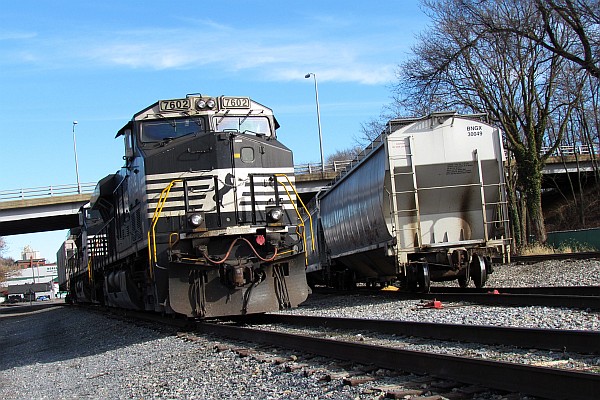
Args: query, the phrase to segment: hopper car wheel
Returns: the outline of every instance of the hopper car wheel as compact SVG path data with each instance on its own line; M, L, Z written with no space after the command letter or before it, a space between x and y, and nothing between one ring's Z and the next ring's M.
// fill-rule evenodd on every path
M423 262L409 263L407 271L407 280L408 288L411 292L415 292L428 293L430 290L430 278L429 267L426 261L421 261Z
M420 262L420 268L418 269L419 285L420 291L423 293L429 293L430 289L430 278L429 267L427 263L426 262L422 262L421 264Z
M494 270L491 258L492 257L486 256L485 255L484 259L486 267L486 275L488 276L494 272Z
M470 266L467 266L464 270L464 275L458 277L458 283L461 289L462 288L467 288L469 284L471 279L470 272Z
M483 257L476 254L473 254L469 269L470 275L477 289L478 288L482 288L485 284L487 280L487 274L486 265L485 261Z

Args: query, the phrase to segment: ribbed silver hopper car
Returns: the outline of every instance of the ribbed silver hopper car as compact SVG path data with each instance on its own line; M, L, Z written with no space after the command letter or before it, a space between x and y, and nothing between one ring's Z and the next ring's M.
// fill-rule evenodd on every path
M508 232L503 165L504 154L500 130L482 121L482 116L460 116L453 112L434 113L425 118L393 120L389 122L386 131L361 154L351 168L344 173L325 191L318 195L313 206L313 220L317 249L309 255L309 280L339 287L351 286L358 282L377 284L398 282L412 290L429 291L430 281L458 280L460 286L467 286L472 279L476 287L483 287L492 268L490 255L507 254Z

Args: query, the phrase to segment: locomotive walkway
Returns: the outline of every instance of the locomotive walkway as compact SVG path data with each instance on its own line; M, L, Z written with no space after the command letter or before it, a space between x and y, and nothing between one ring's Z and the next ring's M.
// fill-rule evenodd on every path
M88 202L96 183L83 183L79 185L64 185L0 191L0 236L6 236L20 234L66 229L77 226L78 222L77 212L81 206ZM568 185L566 178L567 174L592 173L597 170L599 149L592 149L580 146L562 146L555 152L556 156L550 158L543 172L549 179L544 180L550 184ZM336 161L323 165L317 163L295 165L295 176L297 190L305 203L347 167L352 166L353 161Z

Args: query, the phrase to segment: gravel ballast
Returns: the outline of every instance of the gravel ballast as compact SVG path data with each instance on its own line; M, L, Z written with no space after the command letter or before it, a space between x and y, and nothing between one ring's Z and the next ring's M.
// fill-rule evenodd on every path
M69 398L136 399L149 398L226 399L233 398L256 399L332 398L337 399L378 398L379 394L368 389L373 385L365 384L354 387L342 384L341 380L323 381L318 374L306 376L300 371L286 373L281 366L270 363L263 363L252 357L241 357L231 351L215 352L215 345L229 343L213 337L202 337L192 343L174 337L174 330L158 331L76 308L58 306L19 314L13 312L11 306L0 309L0 399L64 399ZM391 300L375 296L340 296L312 295L305 304L289 313L348 317L398 319L435 322L570 329L600 330L600 314L592 311L536 307L502 307L472 306L448 307L440 310L419 308L416 301ZM489 286L535 286L600 285L600 261L555 261L542 264L498 266L488 282ZM406 344L422 350L457 352L484 358L496 358L496 352L473 344L453 345L417 340ZM523 350L518 357L530 358L531 362L570 364L577 367L581 360L568 354ZM587 356L587 366L600 367L600 356ZM511 351L506 351L500 356L510 358ZM502 398L489 394L480 398ZM372 340L366 335L359 340ZM379 384L389 378L381 377Z
M419 301L411 300L402 301L374 293L373 295L330 295L312 296L298 308L284 313L319 316L386 319L441 323L470 324L532 328L584 330L600 330L600 313L594 311L541 307L502 307L456 304L442 304L447 307L440 310L420 307ZM566 261L551 261L534 264L511 264L496 266L487 283L486 287L525 287L548 286L600 286L600 260L568 260ZM432 282L432 286L459 286L455 281L440 283Z
M321 382L314 376L306 377L301 373L286 373L281 366L260 362L250 357L241 358L232 351L217 352L214 348L220 342L207 337L191 343L182 340L169 333L164 333L72 307L52 307L32 314L0 318L0 344L2 351L0 366L0 399L55 399L88 398L93 399L166 398L207 399L332 398L355 399L362 389L345 386L340 382Z

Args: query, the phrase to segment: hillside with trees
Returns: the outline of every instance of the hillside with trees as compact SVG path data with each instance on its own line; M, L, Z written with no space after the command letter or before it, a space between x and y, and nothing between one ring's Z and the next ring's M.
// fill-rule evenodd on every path
M12 258L4 258L3 255L6 248L6 242L3 237L0 236L0 286L15 272L17 268L15 263Z

